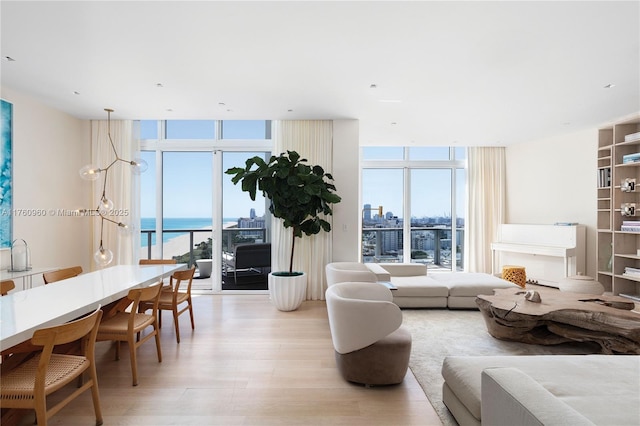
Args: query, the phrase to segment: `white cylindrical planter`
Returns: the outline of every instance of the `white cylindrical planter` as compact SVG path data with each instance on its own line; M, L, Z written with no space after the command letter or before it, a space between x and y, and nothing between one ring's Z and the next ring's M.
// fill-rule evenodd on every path
M268 277L269 290L272 301L278 310L283 311L292 311L297 309L305 299L307 283L307 277L305 273L295 276L281 276L270 273Z

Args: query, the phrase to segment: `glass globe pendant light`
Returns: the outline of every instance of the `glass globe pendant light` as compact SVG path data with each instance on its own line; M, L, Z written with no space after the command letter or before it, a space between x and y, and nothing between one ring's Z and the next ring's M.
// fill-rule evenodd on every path
M114 203L106 194L108 173L112 166L120 161L129 164L133 173L138 175L147 170L148 166L147 162L140 158L133 160L125 160L119 157L111 135L111 115L112 109L105 109L108 115L108 129L107 134L115 159L107 166L103 168L97 166L93 164L86 165L80 169L79 174L84 180L93 181L97 180L101 175L103 179L102 192L98 206L94 209L77 209L78 213L87 215L88 213L100 217L101 222L99 247L93 256L96 265L101 268L105 267L113 261L114 257L114 253L103 245L104 225L105 221L110 222L118 226L118 234L122 236L127 236L135 232L135 227L129 224L113 220L108 217L113 213Z

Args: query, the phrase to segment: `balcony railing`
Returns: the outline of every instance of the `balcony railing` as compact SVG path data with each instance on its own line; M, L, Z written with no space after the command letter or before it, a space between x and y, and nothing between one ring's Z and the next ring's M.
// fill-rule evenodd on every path
M173 234L184 235L188 234L188 248L185 241L184 250L181 245L178 253L171 253L172 257L188 255L187 262L190 266L194 264L196 260L203 258L211 258L213 251L210 240L212 229L179 229L163 230L163 234ZM225 228L222 232L222 252L232 252L236 245L243 243L261 242L265 241L266 235L266 228ZM141 230L141 239L146 242L146 258L151 259L155 230ZM204 242L206 246L204 249L197 249L195 245ZM198 238L197 234L205 234Z
M403 228L364 228L362 232L362 262L404 262L404 247L411 247L411 262L421 263L452 270L452 257L455 257L455 270L462 270L464 266L464 228L456 228L457 247L452 251L451 234L451 228L417 227L411 227L411 244L403 244Z

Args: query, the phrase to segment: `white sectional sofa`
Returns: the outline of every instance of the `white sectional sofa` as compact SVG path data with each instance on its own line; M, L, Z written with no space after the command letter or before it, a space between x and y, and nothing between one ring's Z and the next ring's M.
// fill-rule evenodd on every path
M377 281L390 282L398 289L393 290L393 300L400 308L433 308L478 309L475 300L478 294L494 294L493 290L497 288L509 288L517 285L486 273L444 272L434 272L427 274L427 267L423 264L383 263L334 262L327 265L326 270L327 282L329 286L339 282L373 282Z
M444 359L442 373L445 380L443 387L443 401L461 426L476 425L498 426L503 425L542 425L549 426L572 425L614 425L619 426L640 424L640 355L530 355L526 356L451 356Z

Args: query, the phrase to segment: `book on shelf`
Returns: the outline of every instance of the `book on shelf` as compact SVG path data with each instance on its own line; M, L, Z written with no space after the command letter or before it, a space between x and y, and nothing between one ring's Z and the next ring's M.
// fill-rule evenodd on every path
M625 267L625 273L634 274L640 274L640 270L639 268L629 267Z
M640 226L640 221L636 220L623 220L622 225L635 226Z
M636 140L640 140L640 132L636 132L631 134L625 135L625 142L635 141Z
M622 160L623 163L636 162L640 161L640 153L631 153L633 154L629 154L623 155Z
M598 187L609 187L611 184L611 168L609 167L603 167L605 168L601 168L597 171L599 172L598 179Z
M640 226L632 226L622 225L620 230L624 232L640 232Z
M635 301L640 302L640 295L637 294L621 293L620 292L619 296L631 299Z

